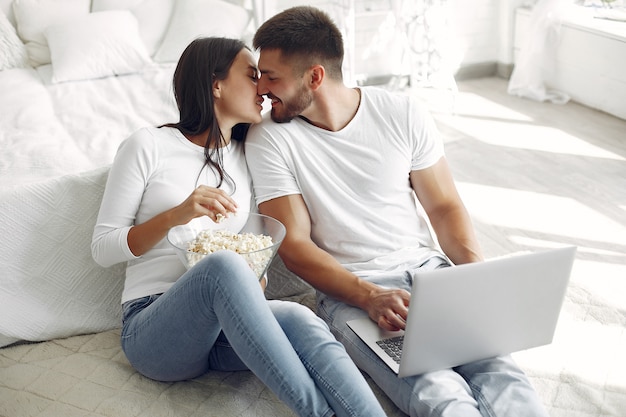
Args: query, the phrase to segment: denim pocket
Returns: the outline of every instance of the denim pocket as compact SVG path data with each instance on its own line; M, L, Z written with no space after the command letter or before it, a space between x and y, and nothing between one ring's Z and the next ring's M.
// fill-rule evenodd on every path
M147 307L159 298L161 294L155 294L135 299L125 302L122 306L123 314L122 325L124 326L128 320L141 311Z

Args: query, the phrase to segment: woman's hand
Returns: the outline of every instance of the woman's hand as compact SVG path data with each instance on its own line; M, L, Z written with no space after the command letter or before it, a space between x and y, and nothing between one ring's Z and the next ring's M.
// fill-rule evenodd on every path
M185 201L173 209L177 223L175 224L185 224L195 217L207 216L217 223L222 217L227 217L229 213L234 213L237 209L237 203L226 193L220 189L201 185L195 189Z
M141 256L152 248L165 237L170 228L187 223L194 218L206 215L217 222L220 217L236 212L237 204L227 193L219 189L202 185L194 190L187 199L179 205L156 216L144 223L135 226L130 229L127 238L129 248L135 256Z

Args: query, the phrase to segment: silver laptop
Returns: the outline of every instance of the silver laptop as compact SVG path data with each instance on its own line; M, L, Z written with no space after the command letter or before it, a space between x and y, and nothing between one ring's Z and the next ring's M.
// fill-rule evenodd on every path
M423 272L414 272L410 306L405 330L394 332L385 331L369 318L347 321L348 326L399 376L404 377L456 366L474 361L507 354L526 349L551 343L567 287L577 247L567 247L539 252L517 255Z

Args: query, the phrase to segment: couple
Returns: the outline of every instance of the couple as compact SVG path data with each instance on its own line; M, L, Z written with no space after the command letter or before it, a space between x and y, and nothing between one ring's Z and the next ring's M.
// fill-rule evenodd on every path
M456 190L434 123L414 99L371 88L347 88L342 81L343 42L340 32L326 14L312 7L293 7L273 16L259 28L252 43L260 52L258 67L250 50L241 41L219 38L197 39L182 54L174 74L174 92L180 115L179 122L137 131L120 145L109 175L92 242L93 257L103 266L128 261L123 298L122 347L131 365L145 376L165 382L194 378L212 369L227 370L250 369L299 416L384 416L384 412L354 363L371 376L401 410L412 416L547 416L546 411L521 370L507 357L481 361L446 370L400 379L372 354L344 324L348 319L366 314L385 329L403 328L409 301L408 270L442 266L483 260L470 221ZM243 259L230 251L217 251L186 272L164 237L170 228L200 216L216 217L238 211L258 211L279 219L288 229L279 253L288 268L318 289L318 316L300 304L265 299L261 285ZM427 215L446 256L436 250L421 210ZM261 120L263 95L272 100L271 119Z

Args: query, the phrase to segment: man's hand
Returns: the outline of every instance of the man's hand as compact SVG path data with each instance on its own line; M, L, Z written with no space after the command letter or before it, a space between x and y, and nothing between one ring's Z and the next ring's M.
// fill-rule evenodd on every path
M405 327L408 311L408 307L410 299L410 293L403 289L393 288L392 289L381 287L376 287L378 288L370 293L370 301L367 306L367 311L371 319L378 323L381 328L392 331L403 330Z

